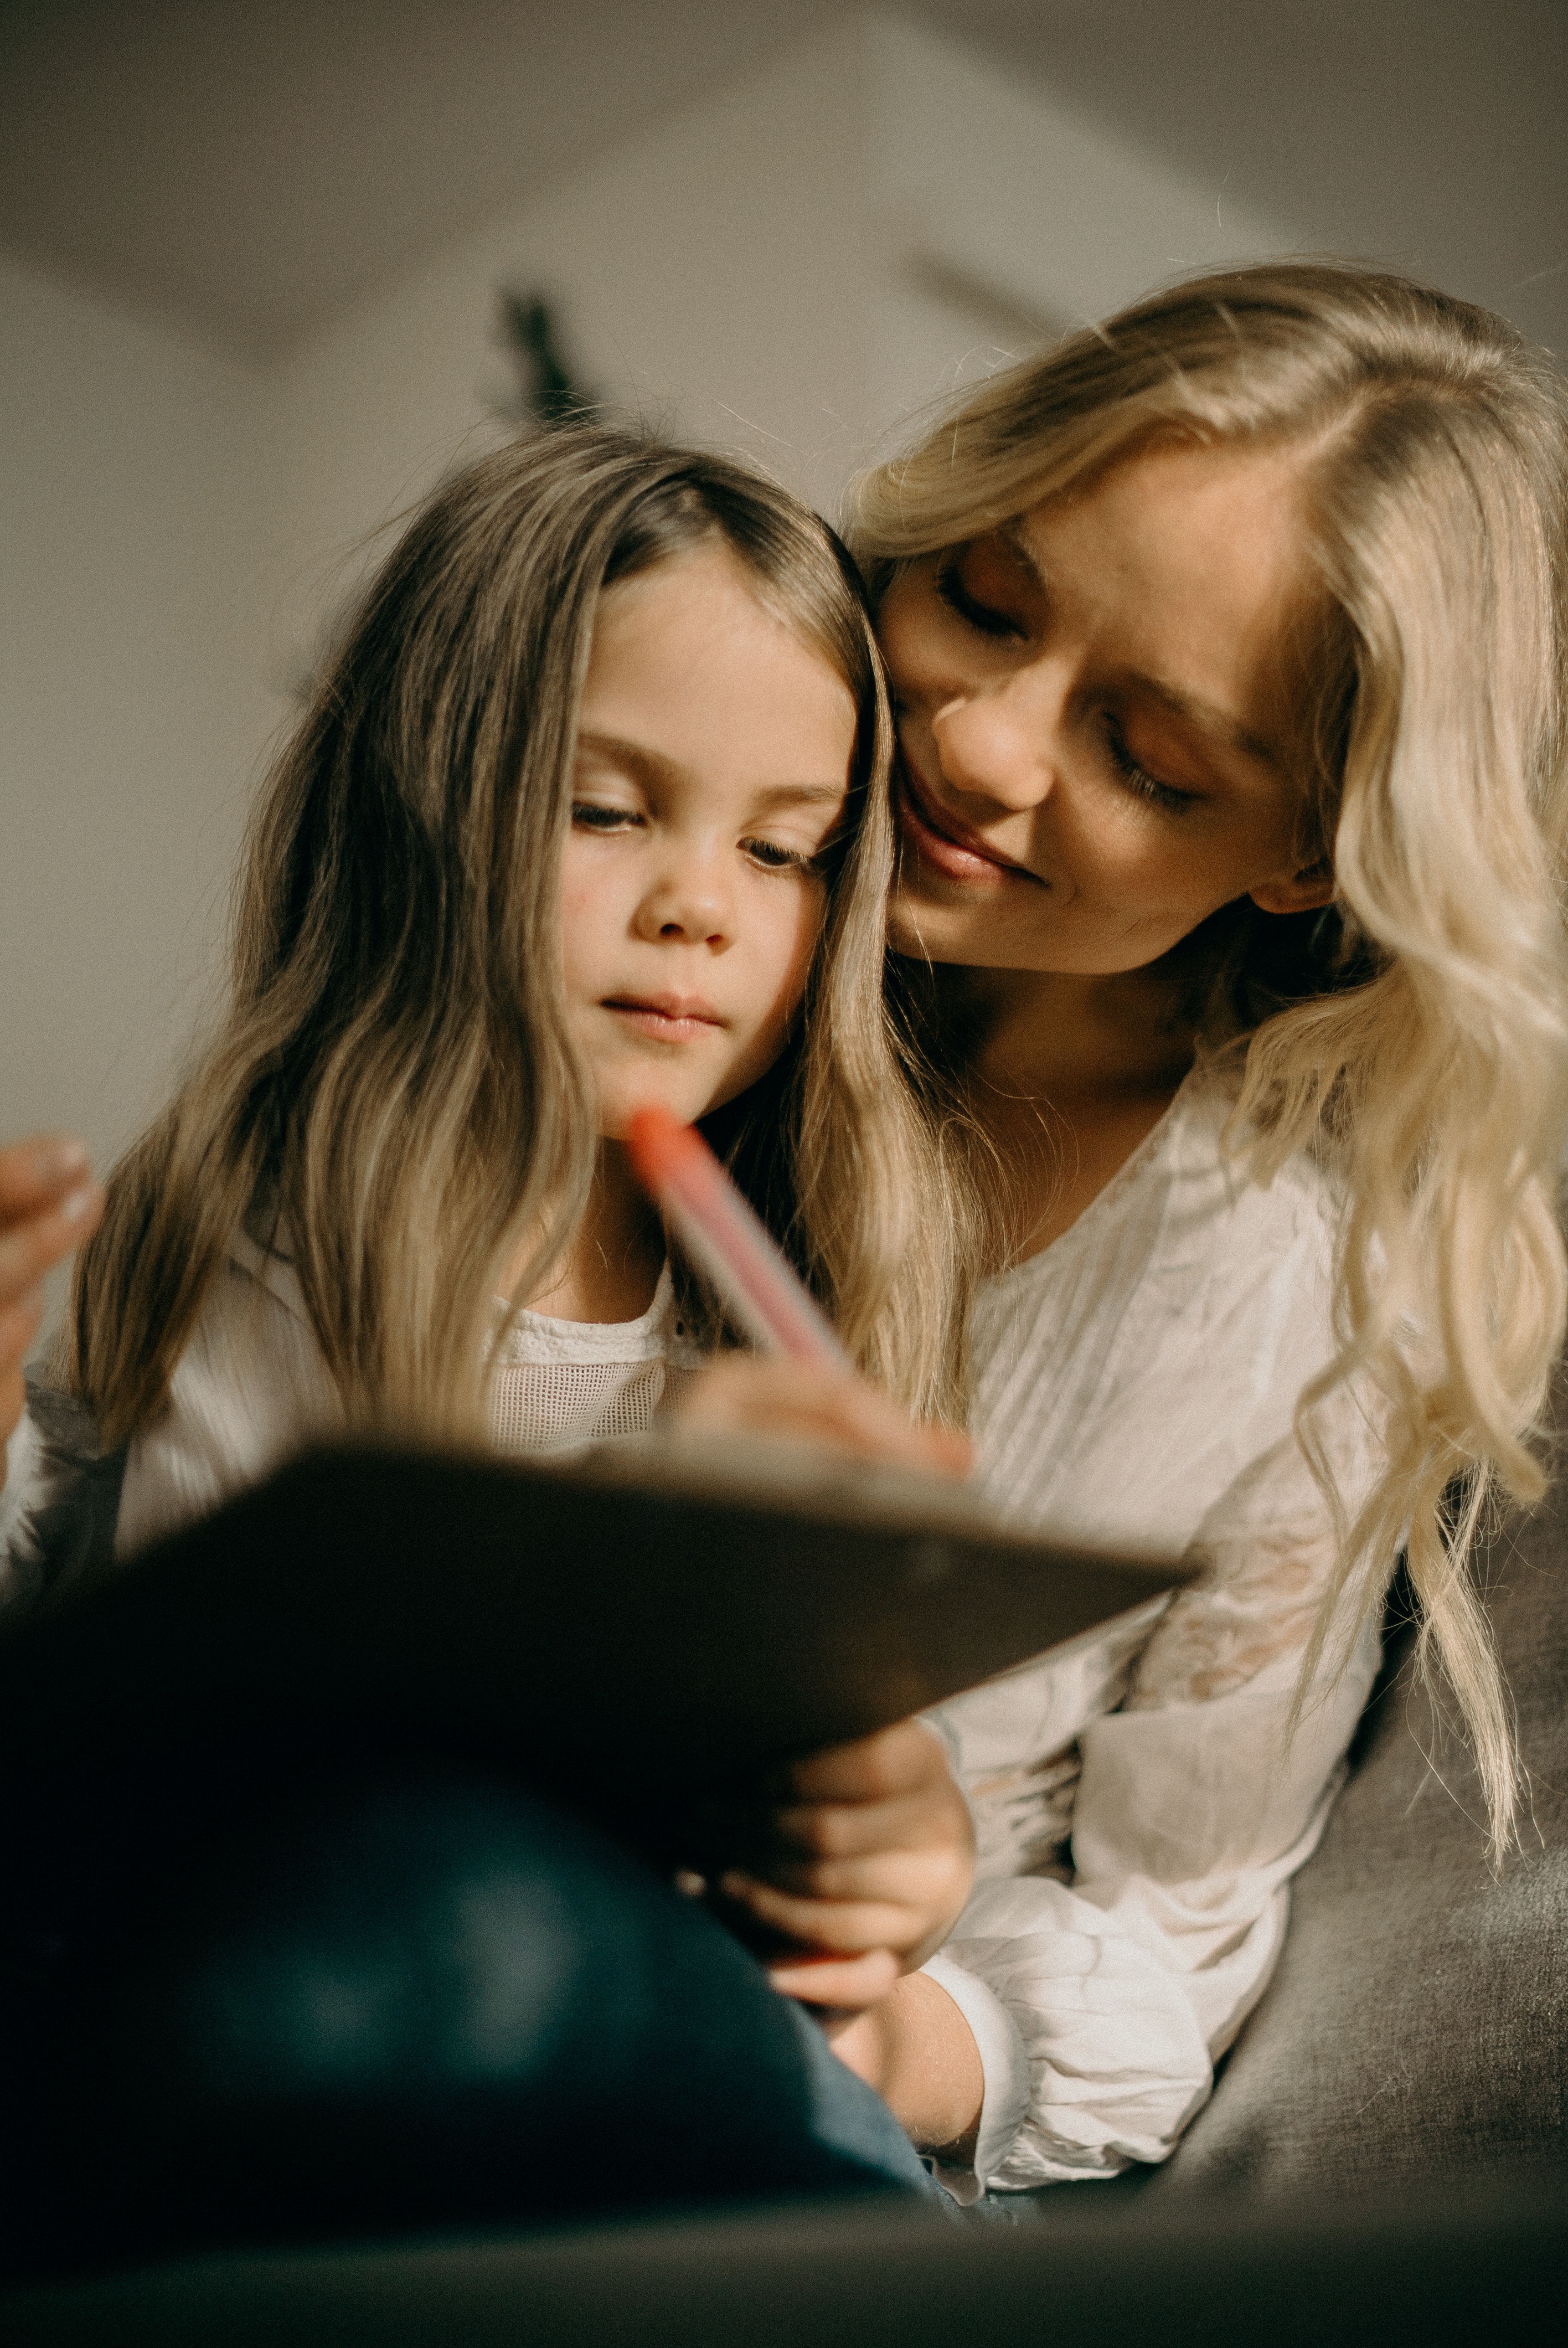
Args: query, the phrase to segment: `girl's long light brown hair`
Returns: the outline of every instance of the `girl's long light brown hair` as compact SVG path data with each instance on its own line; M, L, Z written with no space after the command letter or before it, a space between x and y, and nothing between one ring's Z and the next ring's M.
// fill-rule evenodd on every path
M891 725L870 624L853 566L828 528L781 490L727 460L582 423L538 435L482 459L438 490L415 518L370 588L260 800L238 886L231 1000L220 1030L169 1106L112 1172L104 1222L77 1265L70 1335L73 1381L114 1446L153 1419L230 1241L242 1227L286 1238L345 1425L395 1425L461 1438L479 1432L496 1290L521 1248L530 1251L518 1297L538 1293L582 1215L598 1146L592 1091L569 1044L560 989L559 875L570 805L577 723L600 596L618 582L715 543L730 550L767 606L845 681L858 710L850 828L828 876L828 907L797 1046L764 1097L775 1126L743 1136L794 1252L862 1365L919 1414L962 1416L961 1332L975 1245L930 1089L882 981L893 838L886 788Z
M1563 1338L1568 1279L1556 1209L1568 1107L1568 960L1563 924L1563 852L1568 832L1568 393L1560 372L1497 316L1394 277L1325 263L1265 265L1188 280L995 379L862 486L855 540L876 589L905 561L964 542L1157 442L1295 449L1307 499L1307 560L1320 593L1305 665L1310 757L1303 777L1302 861L1330 852L1337 893L1331 916L1285 923L1244 904L1217 916L1206 940L1214 1032L1245 1038L1245 1075L1234 1128L1262 1179L1303 1146L1328 1153L1344 1177L1348 1201L1337 1285L1338 1360L1304 1399L1301 1430L1312 1452L1312 1404L1351 1375L1377 1392L1387 1470L1343 1538L1339 1577L1318 1634L1360 1578L1364 1607L1375 1604L1401 1544L1423 1613L1422 1646L1439 1650L1477 1752L1498 1847L1509 1833L1518 1782L1509 1707L1468 1559L1492 1491L1533 1502L1545 1486L1532 1444Z

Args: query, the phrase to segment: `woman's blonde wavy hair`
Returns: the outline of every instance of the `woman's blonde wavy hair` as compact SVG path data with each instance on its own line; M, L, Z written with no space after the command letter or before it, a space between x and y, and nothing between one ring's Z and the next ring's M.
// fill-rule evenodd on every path
M283 1230L344 1421L473 1440L485 1426L485 1358L497 1290L521 1248L532 1250L518 1296L538 1293L584 1211L598 1148L591 1086L569 1041L560 983L559 877L571 796L577 722L600 598L617 582L712 545L729 549L766 605L845 681L858 712L849 827L828 872L828 905L798 1039L753 1119L729 1122L857 1361L919 1415L962 1416L961 1332L975 1243L915 1056L884 984L886 904L893 861L888 704L855 567L829 529L784 491L729 461L589 423L543 432L486 458L441 488L416 515L371 586L261 798L238 883L231 1002L219 1031L173 1101L110 1175L107 1213L75 1277L70 1375L112 1447L152 1420L234 1234Z
M1245 1080L1233 1128L1265 1180L1294 1149L1331 1150L1348 1200L1337 1283L1338 1359L1303 1397L1301 1428L1312 1457L1312 1406L1351 1375L1377 1391L1386 1420L1387 1471L1342 1539L1338 1577L1307 1666L1315 1665L1340 1601L1374 1606L1401 1546L1422 1612L1422 1663L1438 1651L1475 1747L1498 1849L1511 1834L1519 1783L1511 1713L1470 1558L1494 1492L1534 1502L1546 1480L1532 1447L1563 1339L1567 1277L1556 1208L1568 1102L1568 970L1563 911L1568 644L1568 398L1561 375L1495 315L1391 276L1330 264L1296 263L1207 274L1157 294L989 383L907 455L861 483L852 538L877 595L902 562L963 542L1159 441L1296 449L1307 501L1306 559L1323 592L1307 676L1312 768L1304 778L1303 859L1332 853L1337 914L1293 925L1297 947L1282 954L1283 924L1244 906L1215 924L1215 1025L1246 1031Z

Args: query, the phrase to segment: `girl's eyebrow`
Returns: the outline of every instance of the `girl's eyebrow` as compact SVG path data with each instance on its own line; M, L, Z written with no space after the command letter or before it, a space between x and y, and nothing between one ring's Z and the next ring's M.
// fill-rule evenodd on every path
M830 804L835 806L843 802L848 795L845 788L836 784L786 784L766 787L755 795L754 804L768 808L784 805Z

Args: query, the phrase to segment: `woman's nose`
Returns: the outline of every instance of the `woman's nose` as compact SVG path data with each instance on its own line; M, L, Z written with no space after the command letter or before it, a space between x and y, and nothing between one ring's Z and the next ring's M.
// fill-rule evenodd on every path
M638 935L651 942L704 944L717 951L728 946L735 933L733 899L714 864L703 857L675 858L663 865L640 901L635 922Z
M1038 806L1051 791L1054 772L1044 712L1022 709L1017 696L995 691L962 695L936 711L930 723L942 778L965 801L999 812L1018 812Z

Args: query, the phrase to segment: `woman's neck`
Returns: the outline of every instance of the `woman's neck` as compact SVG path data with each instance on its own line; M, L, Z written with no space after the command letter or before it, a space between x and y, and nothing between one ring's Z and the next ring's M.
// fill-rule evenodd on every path
M577 1231L546 1288L521 1301L531 1310L566 1321L609 1323L636 1320L651 1307L664 1261L665 1242L659 1218L632 1173L621 1143L602 1141L587 1208ZM514 1282L524 1275L529 1251L524 1249L513 1263L509 1277Z
M1106 976L967 969L944 974L955 1020L971 1039L967 1059L973 1108L1001 1163L1012 1212L1009 1251L1016 1261L1037 1253L1071 1227L1160 1120L1194 1062L1196 1038L1183 1012L1179 984L1143 971Z
M1100 975L967 968L945 973L957 1014L976 1037L970 1066L983 1079L1048 1098L1061 1114L1093 1110L1113 1100L1163 1090L1173 1094L1194 1059L1194 1031L1182 1014L1180 983L1147 971Z

